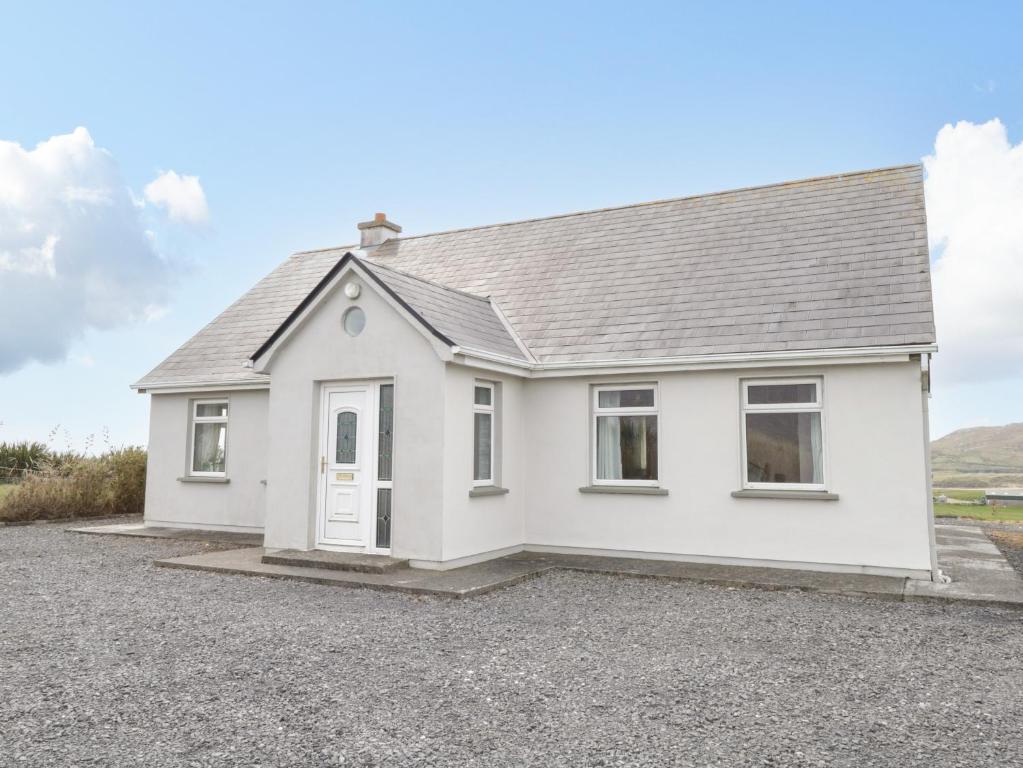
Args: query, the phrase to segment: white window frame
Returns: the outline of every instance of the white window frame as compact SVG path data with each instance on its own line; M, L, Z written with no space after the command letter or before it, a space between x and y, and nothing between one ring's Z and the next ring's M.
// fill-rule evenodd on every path
M749 378L741 380L741 474L743 488L754 490L791 490L826 491L827 467L826 429L823 405L823 377L801 377L799 378ZM748 467L746 413L804 413L820 413L821 445L821 483L776 483L750 482L748 478ZM781 385L798 385L801 384L815 384L816 401L803 403L749 404L748 394L750 386Z
M472 487L489 487L497 485L497 457L495 450L497 427L497 389L494 382L479 380L474 380L472 394L473 412L472 429L473 473ZM477 448L475 434L475 414L489 414L491 419L490 440L490 478L478 480L475 476L475 463ZM489 389L490 393L490 405L481 405L476 403L476 397L475 393L477 388Z
M660 449L662 421L659 412L659 388L656 382L643 384L613 384L592 386L591 425L591 483L596 486L633 486L656 487L660 485ZM611 479L597 479L597 452L598 416L634 416L636 415L653 415L657 417L658 440L658 477L651 480ZM653 391L653 406L641 407L599 408L599 393L607 391L640 391Z
M229 428L228 424L231 410L229 399L225 398L193 399L191 404L189 434L188 475L195 477L226 477L226 472L228 453ZM196 435L195 425L205 423L223 423L225 427L224 472L211 472L194 470L195 463ZM227 416L198 416L198 409L199 405L224 405L227 409Z

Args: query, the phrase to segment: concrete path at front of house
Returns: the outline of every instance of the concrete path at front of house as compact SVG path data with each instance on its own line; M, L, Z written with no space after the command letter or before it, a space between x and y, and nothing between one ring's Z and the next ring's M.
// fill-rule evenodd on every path
M141 523L98 525L69 529L71 532L94 535L110 535L131 537L196 541L208 543L227 544L250 547L262 544L263 537L262 533L252 533L228 531L218 531L160 526L148 526Z
M1023 608L1023 580L978 526L958 525L936 525L939 566L953 581L947 584L885 576L828 573L813 571L640 559L523 552L473 565L442 571L403 567L379 573L261 562L265 551L262 547L244 546L252 541L205 531L158 530L160 537L235 543L239 548L155 561L157 566L304 581L313 583L449 597L469 597L507 587L555 569L780 590L795 589L841 595L870 596L894 601L929 600ZM124 531L122 526L98 526L79 530L90 534L147 535L143 530Z
M1012 566L988 537L980 525L961 524L939 524L935 526L939 567L945 575L951 578L951 583L943 583L913 580L907 581L906 594L907 599L931 599L964 601L977 604L998 605L1023 608L1023 577Z

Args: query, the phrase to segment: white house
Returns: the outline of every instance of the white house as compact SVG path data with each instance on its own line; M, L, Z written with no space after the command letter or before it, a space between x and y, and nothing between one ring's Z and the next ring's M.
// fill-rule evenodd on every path
M386 553L422 568L452 568L524 549L895 575L929 579L936 571L930 504L927 364L935 348L921 167L915 165L410 237L381 214L360 226L361 244L294 254L133 387L152 396L145 520L151 525L263 532L266 547Z

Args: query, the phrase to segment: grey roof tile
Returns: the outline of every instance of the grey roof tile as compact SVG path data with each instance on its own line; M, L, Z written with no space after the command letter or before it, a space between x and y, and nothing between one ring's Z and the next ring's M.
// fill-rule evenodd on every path
M539 219L388 240L373 252L367 263L440 331L468 347L522 357L484 297L492 297L529 350L544 363L727 353L743 353L933 343L934 333L921 166L913 165ZM352 246L293 255L140 382L144 384L261 378L242 365Z
M381 264L370 263L360 259L360 263L386 284L435 329L460 346L480 351L494 353L522 361L527 360L496 313L489 299L473 295L422 279Z

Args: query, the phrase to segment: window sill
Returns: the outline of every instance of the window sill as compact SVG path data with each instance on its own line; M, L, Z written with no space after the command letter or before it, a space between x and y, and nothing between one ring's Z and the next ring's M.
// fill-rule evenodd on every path
M184 476L176 478L178 482L189 483L212 484L226 484L230 482L230 479L226 477L214 477L192 476Z
M497 486L480 486L470 489L468 493L469 497L479 497L503 495L509 493L509 489Z
M589 494L620 494L643 495L667 496L669 492L664 488L652 486L618 486L611 485L607 486L585 486L578 489L580 493Z
M821 491L779 490L757 489L747 489L731 492L732 497L739 498L782 499L814 500L823 501L838 501L839 494Z

